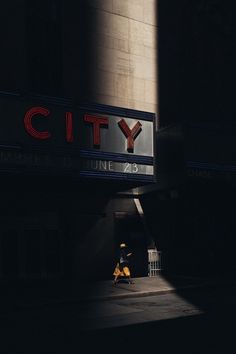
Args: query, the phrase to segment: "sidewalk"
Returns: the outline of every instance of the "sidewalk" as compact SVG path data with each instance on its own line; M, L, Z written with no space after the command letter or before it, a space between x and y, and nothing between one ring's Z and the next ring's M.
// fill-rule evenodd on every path
M164 276L160 275L155 277L143 277L134 279L134 284L129 284L124 282L119 282L117 285L113 285L112 282L107 281L103 281L96 283L93 289L90 294L90 300L108 300L120 298L142 297L145 296L163 294L170 292L174 292L179 290L184 289L202 286L206 285L206 280L200 278L184 277L174 277L168 281Z
M218 286L225 286L235 284L235 280L230 278L206 279L180 276L164 277L162 274L155 277L143 277L134 279L134 284L129 284L121 282L116 285L113 284L112 280L101 281L87 284L83 284L78 281L55 281L28 283L22 284L17 287L15 285L6 289L2 285L0 311L4 309L7 310L7 307L12 309L27 308L42 306L49 306L70 303L105 301L116 299L139 297L169 293L170 292L177 292L201 287Z
M97 282L91 290L89 299L92 301L98 301L109 300L121 298L143 297L153 295L163 294L171 292L175 292L202 287L221 286L225 286L229 285L236 284L234 278L229 278L227 279L222 277L220 278L204 278L181 276L167 276L160 275L153 277L142 277L134 279L134 284L130 284L123 282L118 283L117 285L113 285L111 281L105 281Z

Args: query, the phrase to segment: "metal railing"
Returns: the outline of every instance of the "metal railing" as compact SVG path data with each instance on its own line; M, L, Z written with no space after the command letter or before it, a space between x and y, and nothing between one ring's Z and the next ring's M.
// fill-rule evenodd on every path
M157 249L148 249L148 276L151 277L157 276L157 275L161 273L162 267L162 256L161 251L157 251Z

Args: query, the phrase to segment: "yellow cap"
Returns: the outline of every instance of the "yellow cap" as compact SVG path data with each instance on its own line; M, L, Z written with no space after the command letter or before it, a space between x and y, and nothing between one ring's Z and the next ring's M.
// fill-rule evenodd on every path
M126 247L126 244L125 243L121 243L120 246L120 248L122 248Z

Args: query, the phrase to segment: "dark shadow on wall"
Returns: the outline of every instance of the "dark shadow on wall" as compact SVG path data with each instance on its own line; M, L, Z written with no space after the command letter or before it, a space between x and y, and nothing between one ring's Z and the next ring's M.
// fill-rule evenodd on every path
M73 98L78 102L89 102L89 89L92 84L91 57L94 61L94 45L91 35L92 31L91 12L88 2L84 0L75 1L53 0L32 1L24 0L17 1L13 0L1 4L1 40L2 50L0 76L0 90L5 91L27 93L31 92L42 95Z
M183 272L205 275L212 273L217 269L217 274L224 268L223 272L227 273L235 268L235 262L231 250L235 248L234 234L235 230L234 216L236 213L234 200L235 196L235 177L226 173L217 176L213 171L211 178L197 176L190 178L185 167L185 158L224 165L228 164L235 165L236 162L224 147L225 136L232 134L230 126L235 120L236 112L234 101L235 65L236 53L236 33L235 29L236 5L231 1L214 0L193 2L183 0L176 2L172 0L164 1L160 0L157 7L158 29L158 76L159 108L159 128L163 128L174 124L208 122L209 126L214 122L220 126L224 126L224 138L217 132L221 151L215 155L210 144L211 136L204 143L204 151L199 140L199 148L192 146L192 151L186 151L179 145L175 151L173 146L177 147L176 135L169 137L168 146L165 142L165 131L162 135L162 140L158 140L157 162L158 166L158 180L166 182L162 192L145 197L150 204L146 203L148 210L152 210L153 218L160 216L159 221L154 222L157 234L160 228L164 234L161 240L157 238L157 242L169 247L167 264L175 258L177 266L185 257L185 263L180 266ZM198 130L193 127L193 134L197 140ZM177 198L172 197L172 191L177 191ZM182 251L185 255L178 257ZM231 151L236 149L235 143ZM211 135L217 134L212 130ZM194 260L196 265L191 265ZM189 148L186 143L185 149Z
M207 278L234 277L236 270L236 265L234 253L236 243L235 238L236 229L235 216L236 212L234 202L236 195L236 187L221 181L216 182L200 181L199 179L186 182L184 187L175 190L178 192L173 196L168 190L143 196L142 203L146 218L151 234L155 241L158 249L162 252L163 273L166 277L175 275L182 276L189 276Z
M185 122L197 124L201 122L216 122L219 126L224 125L224 130L231 134L230 125L235 122L236 108L234 100L236 45L236 4L228 0L203 0L195 2L187 1L159 0L157 9L158 27L158 73L159 129ZM160 142L157 153L157 179L165 182L163 189L142 197L143 209L158 248L163 252L163 275L175 285L172 275L220 279L225 278L235 278L236 264L234 255L236 226L235 221L236 210L235 205L236 190L235 175L222 174L217 176L213 172L211 178L198 176L189 177L184 166L186 154L191 161L191 153L180 148L176 152L172 147ZM210 143L205 142L205 155L201 149L201 156L192 145L192 159L217 163L217 157L212 153ZM189 294L183 294L187 301L207 309L211 305ZM221 147L221 164L227 164L229 157L219 134L219 143ZM227 324L232 329L232 323L226 319ZM177 146L173 135L172 146ZM236 152L236 144L231 148ZM214 308L215 316L218 308ZM235 157L231 164L236 163Z
M182 121L216 120L233 121L236 113L234 101L235 64L236 50L235 15L235 3L229 0L215 0L191 2L183 0L176 2L172 0L159 0L157 12L158 22L158 56L159 90L160 124L162 126Z
M113 215L107 209L111 196L112 190L106 182L106 192L104 192L104 184L97 182L95 186L93 181L80 181L69 178L31 175L30 180L26 181L27 177L18 176L17 181L15 176L1 177L1 185L0 189L2 202L0 217L1 260L0 265L2 279L7 280L9 271L16 280L21 278L21 272L25 273L25 279L51 280L51 278L60 280L67 279L81 280L103 279L111 275L114 259L112 252L114 247L112 223ZM50 277L50 269L57 260L61 262L59 266L54 265L55 271ZM6 191L4 186L8 186L12 190ZM47 259L50 263L47 267Z

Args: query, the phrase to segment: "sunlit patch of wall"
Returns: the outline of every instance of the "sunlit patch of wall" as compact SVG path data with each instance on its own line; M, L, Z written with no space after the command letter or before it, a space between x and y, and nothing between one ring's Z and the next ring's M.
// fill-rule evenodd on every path
M93 0L76 2L72 1L63 3L63 14L64 28L63 32L64 58L64 74L65 90L70 95L98 103L129 108L157 113L158 109L157 98L157 39L156 0L137 0L133 1L109 0Z
M90 1L91 11L92 15L91 22L93 25L91 34L92 42L96 44L95 55L93 63L93 75L96 79L91 89L92 97L98 102L110 105L125 107L146 111L157 112L157 106L156 92L157 82L156 61L157 63L156 50L157 43L156 38L156 33L155 0L147 0L126 1L115 0L111 1Z

